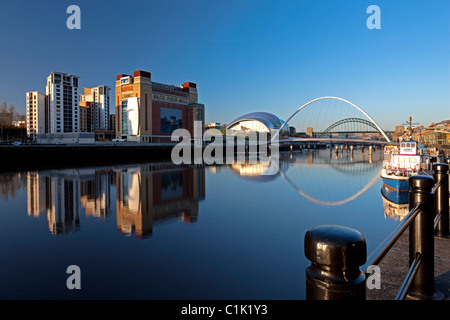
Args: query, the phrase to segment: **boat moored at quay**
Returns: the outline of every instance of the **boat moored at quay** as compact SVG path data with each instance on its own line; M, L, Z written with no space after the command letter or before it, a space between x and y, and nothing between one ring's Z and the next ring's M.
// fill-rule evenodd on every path
M439 162L443 162L443 155L440 155L438 150L434 148L426 149L419 141L402 141L399 146L386 146L384 152L385 157L381 174L383 182L384 195L391 201L398 203L403 203L408 197L401 193L407 193L410 189L408 181L409 177L420 174L429 175L433 174L432 169L433 163Z

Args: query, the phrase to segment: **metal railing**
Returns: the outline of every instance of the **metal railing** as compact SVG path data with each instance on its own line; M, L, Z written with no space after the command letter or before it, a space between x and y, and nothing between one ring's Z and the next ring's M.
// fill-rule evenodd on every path
M391 248L402 235L405 230L409 227L411 222L422 210L420 204L417 204L401 221L390 233L372 252L367 259L367 262L361 268L367 272L368 267L372 265L378 265Z
M410 212L402 220L372 252L366 259L367 251L364 236L356 230L345 227L332 225L320 226L308 230L305 236L305 255L311 262L306 271L306 299L311 300L334 300L349 299L366 300L366 280L373 266L377 266L408 227L409 229L409 269L394 300L404 300L408 295L417 299L433 299L436 293L434 281L434 236L449 238L449 168L450 158L445 158L446 163L433 163L434 176L418 175L409 178L409 184L411 188L409 203Z

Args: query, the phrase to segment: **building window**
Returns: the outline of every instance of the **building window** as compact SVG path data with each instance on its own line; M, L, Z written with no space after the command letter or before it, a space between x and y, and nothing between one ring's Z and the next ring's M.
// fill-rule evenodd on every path
M122 101L121 109L122 119L122 134L128 134L128 124L127 105L127 101L125 100L126 101Z
M160 110L161 126L160 132L163 133L171 133L175 130L183 127L182 124L182 110L176 109L161 108Z

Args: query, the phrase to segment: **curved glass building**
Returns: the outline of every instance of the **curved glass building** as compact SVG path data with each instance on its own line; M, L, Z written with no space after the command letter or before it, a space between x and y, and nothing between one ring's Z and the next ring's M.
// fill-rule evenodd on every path
M265 112L254 112L242 116L234 120L228 125L227 130L239 132L270 132L274 130L278 130L283 125L284 121L280 120L278 117L273 114ZM284 129L280 132L280 136L287 136L289 132L289 128L287 124L285 124Z

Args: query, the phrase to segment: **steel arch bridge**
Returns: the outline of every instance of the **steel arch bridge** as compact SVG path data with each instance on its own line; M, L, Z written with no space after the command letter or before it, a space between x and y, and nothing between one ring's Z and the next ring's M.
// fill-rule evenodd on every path
M334 129L342 125L349 123L358 123L369 126L378 132L378 130L376 126L371 122L367 120L360 118L347 118L336 122L328 127L322 132L317 134L322 134L331 133L333 129Z
M277 139L280 133L294 116L298 113L303 109L317 101L328 99L340 100L350 105L355 108L363 114L368 120L375 129L380 132L387 142L391 142L390 138L387 135L375 121L375 120L370 117L364 110L355 104L345 99L338 97L328 96L317 98L312 100L303 105L294 112L283 124L276 132L271 138L271 142ZM358 117L353 119L359 119ZM364 118L360 120L365 120ZM344 121L344 119L340 121Z

